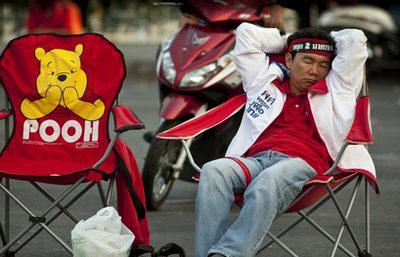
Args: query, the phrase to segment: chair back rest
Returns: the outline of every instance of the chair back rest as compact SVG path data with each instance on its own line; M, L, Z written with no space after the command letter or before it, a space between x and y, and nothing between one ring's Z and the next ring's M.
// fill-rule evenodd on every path
M110 140L108 132L108 121L111 108L125 78L125 65L122 54L115 46L102 36L97 34L86 34L71 36L63 36L52 34L40 34L36 35L26 35L11 41L2 53L0 60L0 75L1 81L12 107L14 125L11 138L0 154L7 152L16 155L28 156L32 160L39 160L44 158L55 165L65 160L80 163L92 163L98 160L103 154Z
M374 143L374 138L372 132L371 120L370 113L370 98L368 84L366 80L365 73L364 71L364 80L362 88L360 95L357 100L355 111L355 115L353 123L351 128L346 138L347 142L351 143L368 145Z

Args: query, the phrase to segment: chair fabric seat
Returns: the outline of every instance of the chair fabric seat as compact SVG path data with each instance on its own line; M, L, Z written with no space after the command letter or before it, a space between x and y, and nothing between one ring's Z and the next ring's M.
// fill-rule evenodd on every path
M319 175L309 180L303 188L301 193L288 209L287 208L286 213L290 213L299 211L308 207L312 205L319 200L328 193L324 185L328 183L333 189L357 174L356 172L347 172L345 173L340 173L332 175ZM242 206L244 201L243 194L236 194L235 197L235 202L240 206ZM197 183L201 179L199 174L195 176L193 178Z
M63 165L60 165L60 160L48 158L45 163L43 160L32 160L27 156L21 156L17 161L11 156L4 152L0 159L0 177L7 177L20 180L41 182L53 184L71 184L83 176L89 181L98 181L105 175L113 174L116 169L117 157L115 153L111 152L108 158L95 170L91 169L94 163L84 162L76 158L71 158L62 160Z
M341 173L333 175L327 175L317 176L310 180L306 184L303 188L302 192L299 196L286 211L287 213L296 212L306 208L312 205L321 199L328 194L326 189L325 184L329 183L332 188L334 188L340 185L357 174L356 172L347 172L345 173Z

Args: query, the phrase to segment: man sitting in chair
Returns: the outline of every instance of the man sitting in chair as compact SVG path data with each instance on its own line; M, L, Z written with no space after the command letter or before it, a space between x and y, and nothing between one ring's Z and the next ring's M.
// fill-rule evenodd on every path
M305 183L318 174L324 174L332 163L351 128L355 113L356 99L362 87L364 72L364 64L367 58L366 38L362 31L354 29L348 29L328 34L320 30L306 29L295 33L288 37L286 42L277 29L259 27L248 23L243 23L238 27L235 51L237 67L242 78L247 101L241 124L237 133L227 151L227 157L212 161L203 166L196 199L196 221L195 244L196 257L218 256L237 257L254 256L260 248L275 217L285 211L301 191ZM373 169L372 160L364 147L350 146L346 150L339 168L344 171ZM243 205L237 220L231 224L231 211L236 194L243 194ZM285 56L286 66L280 63L271 61L270 54L279 53L286 48L288 52Z

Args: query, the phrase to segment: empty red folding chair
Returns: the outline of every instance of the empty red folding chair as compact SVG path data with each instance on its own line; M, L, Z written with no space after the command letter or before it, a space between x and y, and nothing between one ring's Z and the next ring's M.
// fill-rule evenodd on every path
M26 212L29 217L30 224L13 239L9 239L9 204L6 199L6 220L4 227L0 225L0 236L4 247L0 249L0 255L11 255L16 252L42 230L46 231L72 255L72 249L49 228L49 224L63 212L74 221L78 221L67 209L93 185L97 184L104 207L110 204L113 181L117 179L118 204L122 220L136 235L135 243L149 243L148 226L144 206L144 195L140 175L134 157L125 143L118 139L121 133L133 129L141 129L145 127L127 107L115 105L125 77L125 65L122 54L114 45L101 35L95 34L86 34L74 36L60 36L53 34L41 34L24 36L11 41L2 53L0 61L0 70L1 82L11 107L7 103L6 109L0 113L0 118L5 120L6 144L0 155L0 189L12 200ZM48 208L39 214L35 214L19 199L10 191L9 182L13 180L17 180L29 182L52 202ZM70 186L57 198L53 198L38 182ZM101 183L102 179L111 181L106 193L102 190ZM109 121L112 112L115 126L109 130ZM59 208L58 212L49 216L51 210ZM9 136L9 124L13 123L11 136ZM78 192L78 186L84 183L84 188Z
M373 143L373 137L371 131L369 107L370 99L367 84L364 83L362 94L358 99L356 107L356 113L353 125L348 135L346 140L332 166L326 171L324 175L318 175L307 183L301 193L286 211L288 213L297 212L300 216L295 222L274 236L270 231L268 235L271 240L267 242L258 250L258 254L273 243L276 243L291 256L299 256L283 242L279 239L303 221L307 221L310 224L326 238L334 244L329 256L335 256L338 248L347 255L352 257L356 256L365 257L370 256L370 211L368 185L372 184L377 191L376 179L370 174L363 173L360 171L345 171L339 167L339 163L347 147L354 144L368 145ZM228 119L245 106L246 100L246 95L239 95L199 116L185 122L175 127L158 134L157 137L161 139L174 140L180 140L188 154L189 161L192 165L199 173L195 180L201 179L200 173L201 169L196 164L190 152L190 140L203 132L223 122ZM363 249L354 231L351 226L348 218L352 209L356 196L363 178L365 179L365 211L366 227L365 229L366 241ZM332 236L313 220L309 216L328 201L331 198L335 206L342 221L339 231L336 237ZM336 194L348 185L352 180L356 180L349 202L344 210L338 201ZM339 242L340 241L345 227L348 231L358 253L353 253ZM239 194L236 198L236 202L240 205L243 197ZM309 207L306 211L303 210Z

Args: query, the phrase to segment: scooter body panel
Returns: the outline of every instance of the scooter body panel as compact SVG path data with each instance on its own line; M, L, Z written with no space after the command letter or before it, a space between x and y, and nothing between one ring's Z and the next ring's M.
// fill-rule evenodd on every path
M183 90L187 91L200 90L203 85L193 88L190 87L186 88L180 88L180 82L184 75L208 64L215 62L225 53L231 48L232 48L235 40L235 36L233 32L220 29L219 30L208 26L204 27L200 26L185 24L175 38L170 47L170 52L176 71L176 75L174 83L171 87L177 90Z
M186 116L194 116L197 111L202 107L204 103L199 100L195 97L190 95L185 95L172 92L164 98L160 112L160 116L165 120L172 120L179 119Z

